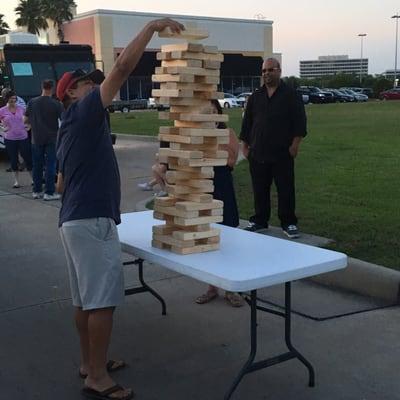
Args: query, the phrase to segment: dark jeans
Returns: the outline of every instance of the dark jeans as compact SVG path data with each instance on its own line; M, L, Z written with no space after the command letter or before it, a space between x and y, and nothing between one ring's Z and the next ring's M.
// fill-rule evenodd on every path
M253 189L255 213L249 220L263 226L268 226L268 222L271 214L270 189L273 181L277 187L278 200L278 216L281 222L281 226L284 227L293 224L297 224L297 218L295 214L295 195L294 172L294 159L289 156L275 162L267 163L260 163L250 158L249 163Z
M45 145L40 145L32 144L33 166L33 183L34 181L33 192L39 193L42 191L43 169L45 165L45 193L50 195L54 194L55 188L56 160L56 152L54 143L50 143Z
M27 171L32 171L32 159L31 148L30 143L28 138L23 140L14 140L4 139L5 146L10 160L11 168L14 171L18 171L18 153L20 153L25 163Z

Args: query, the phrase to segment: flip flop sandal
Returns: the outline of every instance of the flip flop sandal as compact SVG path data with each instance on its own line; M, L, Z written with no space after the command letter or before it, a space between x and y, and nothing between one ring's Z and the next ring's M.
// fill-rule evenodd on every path
M120 360L121 361L109 360L106 365L106 368L109 373L114 372L121 369L125 368L127 365L124 361ZM83 373L79 370L79 377L83 379L86 379L88 375Z
M121 386L117 384L117 385L110 387L110 388L100 392L94 389L88 387L84 387L81 391L82 395L86 397L91 399L104 400L118 399L119 400L128 400L132 399L134 396L133 390L130 394L122 397L112 397L111 395L117 392L125 389Z
M242 307L244 303L243 304L243 299L239 294L230 292L226 292L224 296L225 300L233 307Z
M198 304L205 304L210 302L214 300L218 297L218 293L217 292L207 291L207 292L203 294L196 298L195 302Z

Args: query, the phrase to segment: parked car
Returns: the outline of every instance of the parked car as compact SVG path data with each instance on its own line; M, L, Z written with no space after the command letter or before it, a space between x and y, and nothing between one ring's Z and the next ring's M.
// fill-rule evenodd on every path
M249 92L244 92L236 96L236 99L240 107L244 107L245 104L248 97L253 93Z
M324 88L324 91L328 91L332 93L334 97L336 102L353 102L355 101L355 97L345 93L337 89L328 88Z
M151 97L147 99L147 108L150 109L156 109L159 111L161 111L166 110L170 108L169 105L161 104L157 104L157 103L153 97Z
M309 101L312 103L326 103L327 101L327 95L322 92L319 88L310 86L301 86L295 90L301 95L305 95L309 96Z
M396 87L398 88L393 88L388 90L382 91L379 95L379 99L384 100L400 100L400 87Z
M237 102L237 98L233 95L228 93L224 93L224 98L222 99L218 99L219 103L220 103L221 107L226 108L230 108L239 107L239 103Z
M361 93L354 92L354 91L349 89L343 88L340 89L340 90L345 93L351 95L355 97L356 101L360 102L364 102L368 101L368 96Z
M147 107L147 100L145 99L137 99L133 100L113 100L111 105L108 108L108 112L112 113L116 111L120 111L126 113L130 111L130 110L139 109L146 109Z

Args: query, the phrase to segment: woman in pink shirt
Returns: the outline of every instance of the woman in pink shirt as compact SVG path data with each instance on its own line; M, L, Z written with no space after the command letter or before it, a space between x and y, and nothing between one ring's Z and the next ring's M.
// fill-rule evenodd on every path
M20 153L30 174L32 169L31 146L28 138L28 134L24 124L24 108L16 104L17 100L16 94L12 91L11 91L6 94L5 99L7 103L4 107L0 108L0 121L5 128L4 137L5 145L10 159L11 167L15 180L13 188L19 188L18 153Z

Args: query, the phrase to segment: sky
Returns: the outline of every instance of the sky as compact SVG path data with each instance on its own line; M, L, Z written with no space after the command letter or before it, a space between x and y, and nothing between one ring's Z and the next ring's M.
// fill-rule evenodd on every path
M222 0L208 0L196 1L169 0L165 1L121 0L113 7L109 0L75 0L78 6L78 13L96 9L107 9L189 15L250 19L263 18L273 21L274 52L282 53L283 76L299 75L299 61L316 59L321 55L347 55L351 58L359 58L361 53L361 42L358 33L366 33L363 46L363 56L369 59L369 74L375 74L394 68L395 56L396 21L390 17L400 12L400 0L394 0L265 0L248 0L244 1ZM18 0L1 1L0 13L5 15L4 19L13 29L16 17L13 10L19 4ZM400 54L398 66L400 65Z

